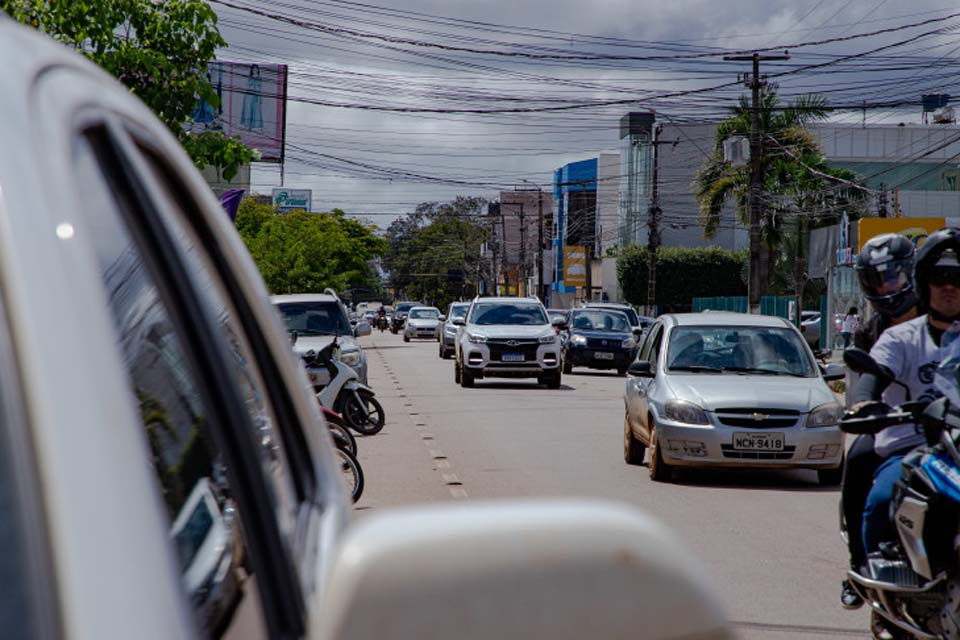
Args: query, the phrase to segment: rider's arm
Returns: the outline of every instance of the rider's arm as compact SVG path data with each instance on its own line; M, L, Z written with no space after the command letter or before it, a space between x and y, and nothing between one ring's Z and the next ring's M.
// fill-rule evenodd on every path
M870 374L865 374L860 377L858 381L851 391L850 406L853 407L861 403L881 400L883 391L889 386L891 380Z

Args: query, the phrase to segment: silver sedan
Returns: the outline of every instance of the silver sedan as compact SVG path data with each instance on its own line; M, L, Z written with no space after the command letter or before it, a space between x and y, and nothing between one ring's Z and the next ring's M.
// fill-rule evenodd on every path
M843 436L837 427L843 409L824 380L842 378L842 368L835 364L821 370L798 330L784 319L757 315L709 312L662 316L649 331L636 361L630 368L625 390L624 457L628 464L641 464L648 447L651 479L668 482L675 466L719 467L794 468L816 468L821 483L831 485L840 483L843 459Z

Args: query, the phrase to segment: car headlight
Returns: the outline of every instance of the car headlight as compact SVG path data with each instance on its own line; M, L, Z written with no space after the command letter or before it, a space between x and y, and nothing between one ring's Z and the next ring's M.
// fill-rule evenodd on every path
M456 326L457 325L445 325L444 328L444 332L449 335L455 335L457 331Z
M636 341L632 338L625 338L621 344L621 347L625 349L633 349L636 345Z
M575 334L570 338L570 342L575 345L587 345L587 337L577 334Z
M467 334L469 342L476 344L482 344L487 342L486 336L478 334L469 333Z
M670 400L665 403L665 417L671 421L697 425L707 425L709 422L705 411L700 407L690 402L679 400Z
M807 422L807 427L820 427L837 425L842 415L842 409L839 404L831 402L818 406L810 412Z
M542 336L538 339L540 344L554 344L557 340L557 333L551 333L550 334Z
M340 360L346 365L351 367L359 365L361 359L361 355L359 350L352 350L350 351L341 352Z

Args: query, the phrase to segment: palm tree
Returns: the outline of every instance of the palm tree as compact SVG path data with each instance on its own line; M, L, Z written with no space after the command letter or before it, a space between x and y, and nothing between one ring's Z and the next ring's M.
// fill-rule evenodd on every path
M811 124L826 119L828 112L825 98L816 95L802 96L786 107L779 107L780 101L776 91L770 88L761 91L759 118L760 143L762 147L761 180L764 203L761 224L761 265L793 265L804 244L802 236L788 243L792 254L784 259L777 259L786 234L806 234L812 221L830 221L839 217L844 205L862 202L866 191L856 183L854 173L828 165L815 138L807 128ZM714 153L704 161L694 180L693 190L700 207L700 219L706 238L713 238L718 228L722 210L728 200L733 200L741 223L749 226L750 166L735 167L724 159L723 142L731 136L749 136L751 132L751 106L744 95L729 118L718 124ZM761 277L762 292L768 288L771 278L768 268L764 268ZM785 279L794 282L796 290L803 289L792 274Z

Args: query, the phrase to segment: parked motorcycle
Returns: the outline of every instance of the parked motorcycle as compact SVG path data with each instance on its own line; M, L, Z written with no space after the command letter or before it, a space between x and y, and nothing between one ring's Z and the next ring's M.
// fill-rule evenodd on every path
M889 426L904 424L920 424L928 444L913 451L903 459L904 474L894 490L891 511L897 539L881 546L880 551L869 554L864 567L848 573L851 583L872 609L871 629L875 638L890 637L896 639L953 639L960 638L960 504L960 404L960 341L956 341L957 348L941 362L936 373L936 385L945 396L936 400L908 401L883 415L842 419L841 430L854 434L874 434ZM845 355L845 363L856 372L884 376L885 372L865 351L850 349ZM841 516L841 534L846 532Z
M310 351L303 355L305 362L310 366L326 368L330 375L330 382L316 394L321 406L340 414L345 420L348 426L363 435L373 435L382 430L385 420L383 409L374 396L374 391L369 387L361 383L354 369L335 359L333 353L338 341L335 339L318 351Z
M347 427L346 423L340 415L329 409L321 406L322 412L328 428L335 439L335 443L339 446L342 444L352 455L357 456L357 448L356 439Z

